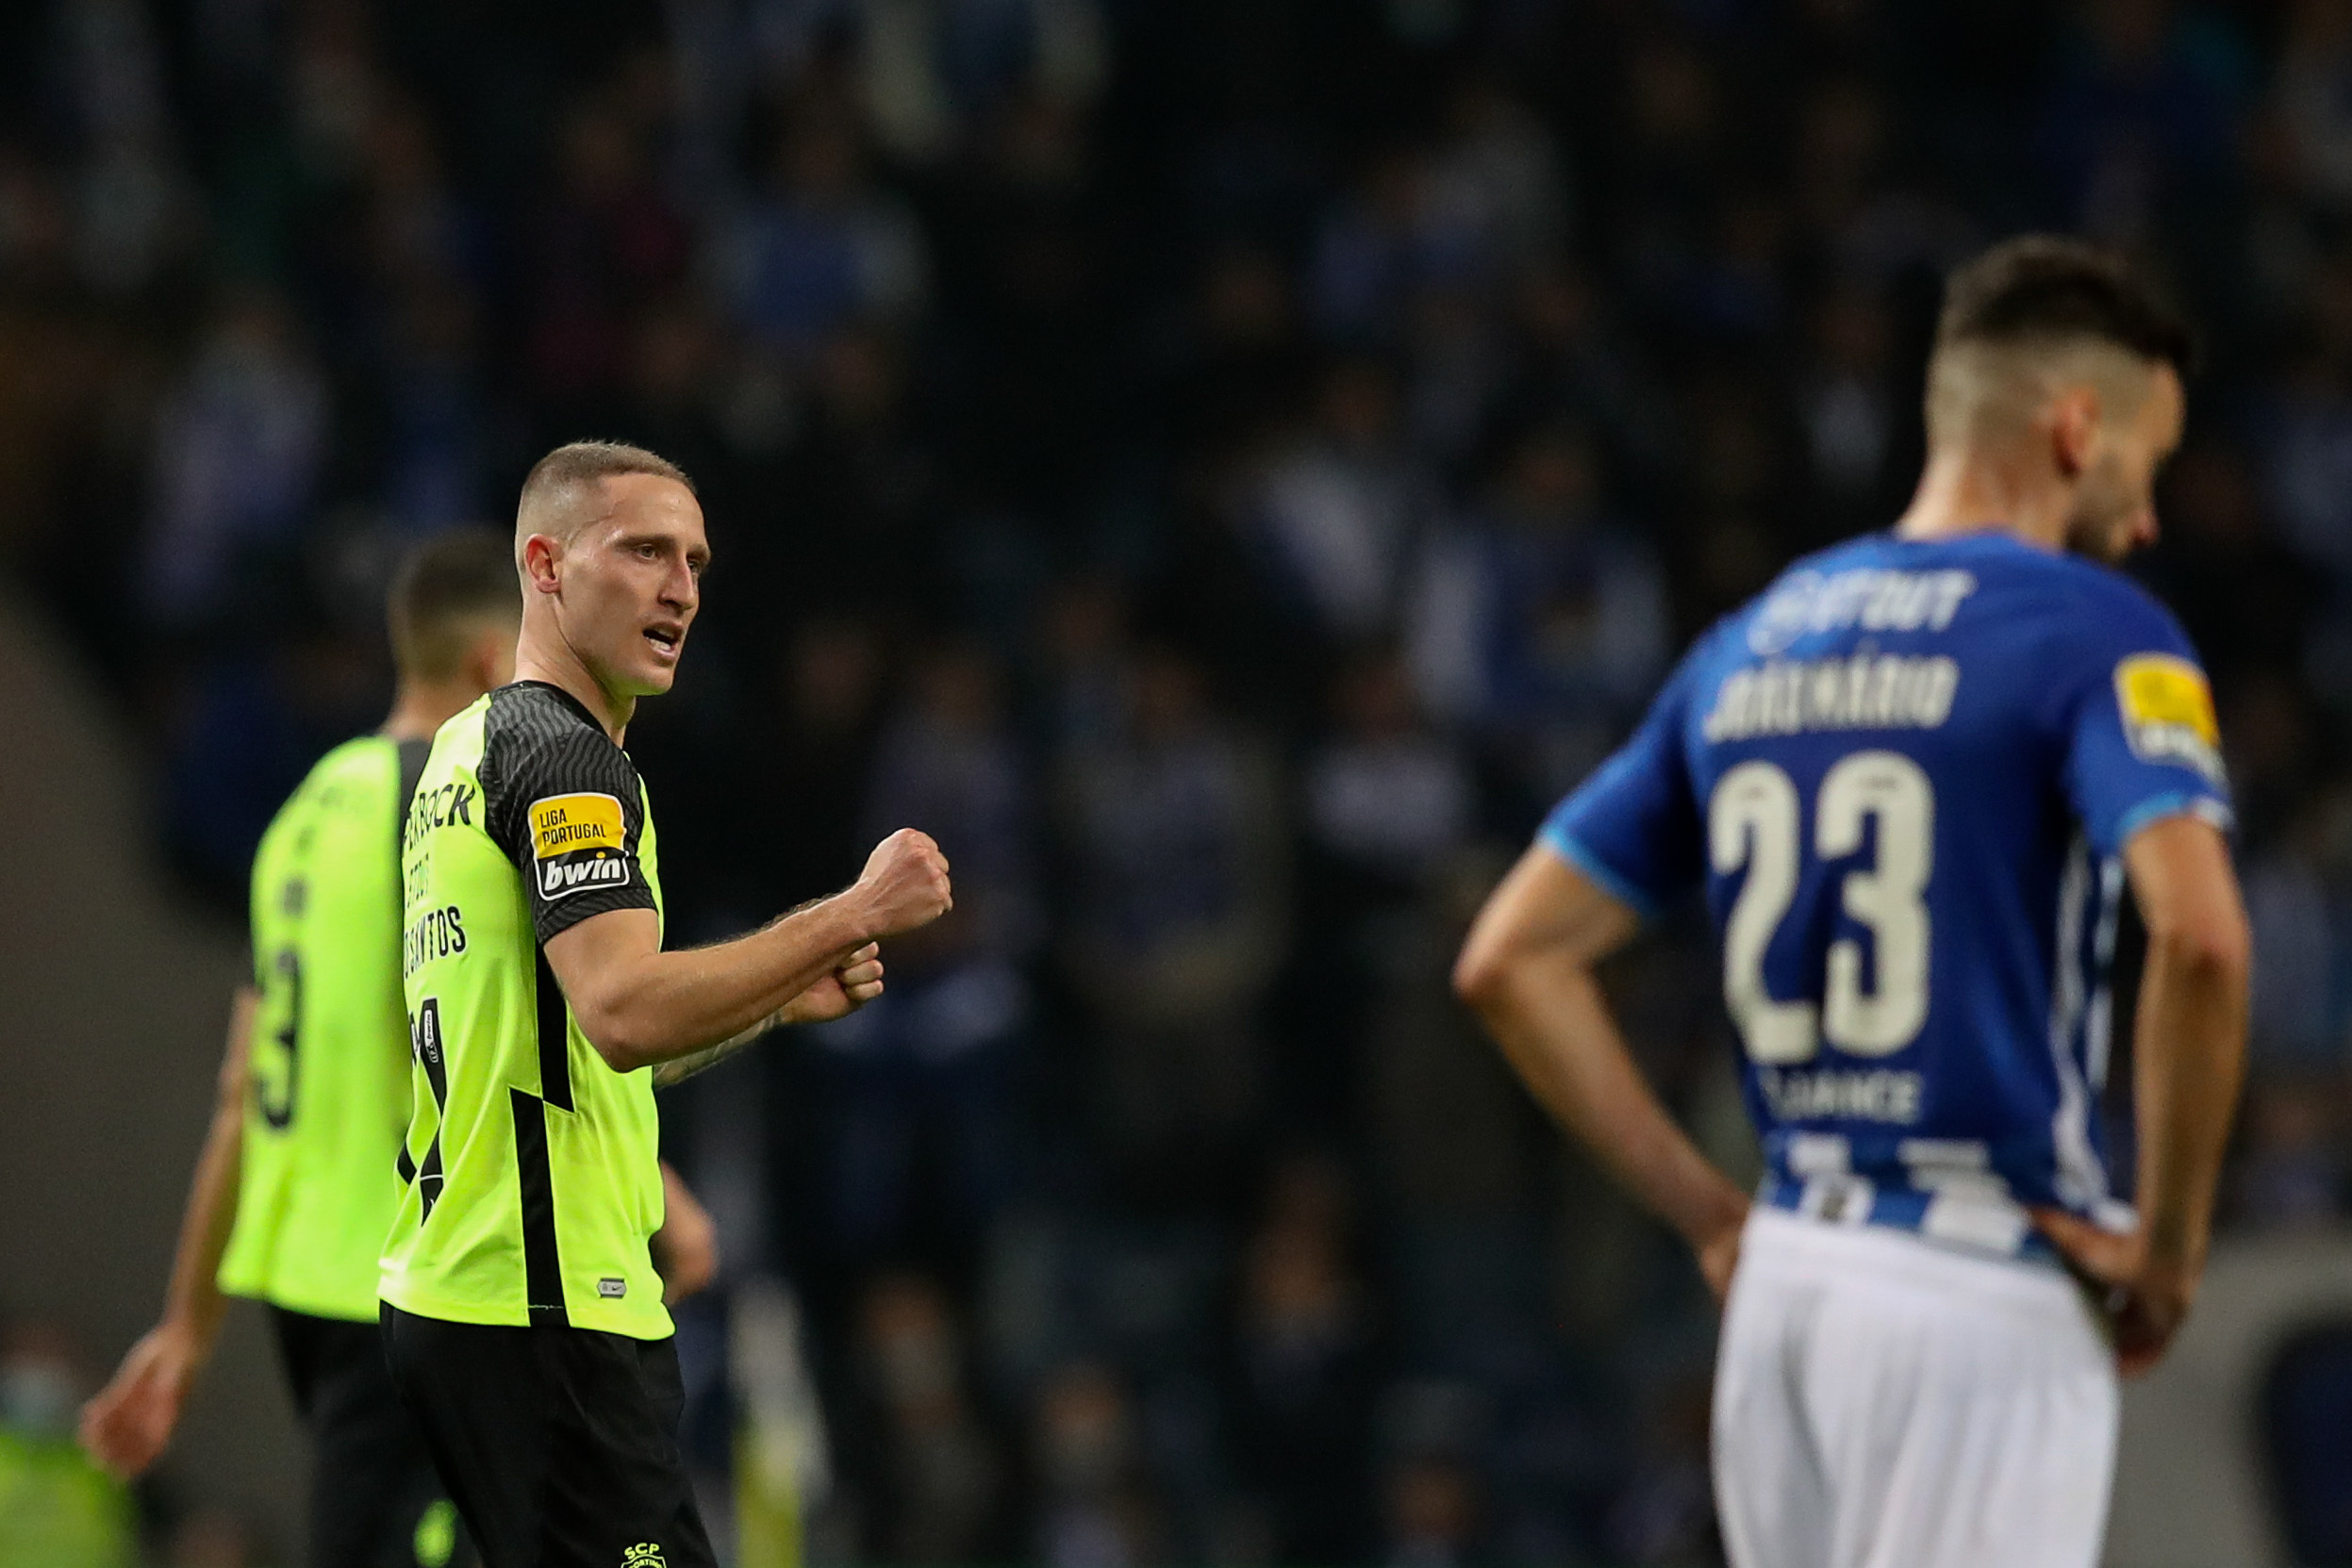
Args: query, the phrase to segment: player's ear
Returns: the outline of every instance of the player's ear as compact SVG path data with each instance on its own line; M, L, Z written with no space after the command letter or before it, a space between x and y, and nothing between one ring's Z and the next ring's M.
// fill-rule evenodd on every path
M2059 393L2050 404L2046 421L2052 445L2053 457L2060 473L2070 480L2088 469L2098 435L2102 411L2097 390L2088 385L2076 385Z
M561 543L550 535L534 533L525 539L522 552L522 571L526 584L537 592L553 594L560 589L560 576L558 568L561 553Z

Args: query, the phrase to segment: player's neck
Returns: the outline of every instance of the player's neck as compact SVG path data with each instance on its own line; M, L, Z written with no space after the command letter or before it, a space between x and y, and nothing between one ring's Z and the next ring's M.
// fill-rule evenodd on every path
M568 643L560 637L526 624L519 645L514 674L518 681L537 681L558 687L582 704L618 746L623 743L626 726L633 716L635 700L607 692Z
M469 706L484 690L477 682L462 677L447 681L430 681L403 678L397 686L393 706L379 734L399 742L430 739L443 723Z
M1986 534L2003 534L2037 549L2057 553L2064 549L2065 520L2071 512L2072 498L2046 476L2024 473L2018 465L1974 448L1930 455L1912 502L1894 528L1905 539L1934 540Z

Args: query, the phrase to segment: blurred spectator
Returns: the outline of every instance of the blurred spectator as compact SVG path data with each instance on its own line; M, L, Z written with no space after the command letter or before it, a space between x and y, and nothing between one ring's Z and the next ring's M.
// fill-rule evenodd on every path
M2244 42L2222 14L2207 8L2176 7L2167 0L2091 0L2074 9L2078 28L2064 49L2043 108L2042 154L2063 221L2112 243L2129 245L2155 238L2172 202L2224 176L2235 146L2235 115L2248 87L2249 63Z
M1384 1506L1389 1543L1383 1560L1385 1568L1457 1568L1476 1559L1479 1539L1476 1482L1462 1462L1443 1458L1416 1458L1396 1466L1386 1477Z
M1519 357L1511 402L1518 406L1560 409L1598 431L1630 472L1653 477L1666 456L1670 418L1664 392L1637 346L1628 341L1609 318L1600 293L1588 276L1569 267L1544 268L1522 279L1514 293L1510 338Z
M1398 388L1390 372L1375 360L1347 357L1326 371L1317 399L1315 422L1303 439L1262 474L1249 521L1267 572L1302 619L1324 636L1341 643L1378 636L1394 626L1406 567L1433 501L1428 479L1400 444Z
M1267 758L1226 723L1211 705L1201 671L1182 655L1159 651L1137 661L1124 730L1108 745L1075 749L1063 757L1058 797L1071 882L1064 959L1097 1038L1097 1103L1091 1125L1109 1164L1136 1195L1188 1203L1222 1193L1233 1180L1263 1110L1256 1004L1281 956L1284 889L1281 804Z
M1473 823L1474 780L1454 748L1421 719L1404 667L1392 657L1371 657L1351 668L1337 684L1335 733L1309 763L1306 778L1308 829L1317 846L1356 871L1357 896L1345 901L1352 906L1379 889L1415 890L1425 884L1446 855L1461 844Z
M2285 538L2311 563L2327 570L2340 589L2352 577L2352 392L2346 392L2345 372L2352 365L2352 254L2333 261L2313 279L2305 320L2283 374L2271 389L2260 415L2270 503Z
M2308 568L2267 526L2262 498L2243 451L2227 442L2205 437L2190 443L2168 466L2158 500L2163 537L2147 564L2148 574L2187 626L2208 662L2227 669L2301 667L2308 622L2326 596L2316 589Z
M1306 388L1307 355L1299 328L1293 287L1279 257L1254 246L1222 245L1203 263L1165 373L1174 430L1188 453L1230 454L1244 439L1283 423Z
M1156 1508L1138 1476L1129 1406L1118 1381L1101 1365L1077 1362L1050 1377L1038 1397L1035 1434L1040 1512L1033 1550L1045 1568L1145 1568L1165 1560Z
M1361 1111L1387 1218L1390 1278L1386 1298L1400 1353L1418 1372L1504 1382L1534 1361L1551 1313L1537 1266L1541 1132L1532 1108L1499 1058L1453 1001L1449 973L1467 924L1501 868L1491 853L1465 852L1443 867L1415 917L1391 932L1383 970L1372 978L1362 1010L1368 1054Z
M1484 503L1431 540L1418 564L1414 588L1410 654L1416 684L1431 709L1460 726L1512 741L1527 754L1537 791L1556 794L1592 767L1628 728L1665 663L1668 633L1661 569L1646 542L1601 513L1594 454L1579 429L1559 421L1542 421L1505 444Z
M1306 1157L1279 1166L1259 1229L1245 1251L1234 1335L1233 1445L1240 1484L1266 1512L1273 1561L1336 1562L1362 1560L1373 1543L1361 1502L1367 1479L1376 1387L1368 1302L1348 1254L1346 1196L1339 1171L1330 1162Z
M446 279L479 279L489 240L473 210L455 184L432 121L422 107L401 95L387 93L366 121L364 163L360 185L353 193L360 206L348 220L348 232L332 228L324 238L335 266L356 274L340 281L382 300L397 300L405 289Z
M2352 206L2352 7L2344 0L2296 0L2286 8L2287 20L2275 78L2275 111L2284 128L2301 191L2311 201L2338 212Z
M885 667L876 628L858 619L820 615L795 633L776 662L777 701L772 720L763 731L756 769L782 819L794 827L769 842L763 879L786 903L821 896L853 882L871 845L863 841L862 796L870 784Z
M2320 1081L2285 1077L2257 1082L2250 1093L2246 1117L2246 1152L2238 1179L2238 1219L2249 1228L2265 1231L2323 1231L2340 1225L2345 1216L2348 1173L2344 1156L2341 1078Z
M282 304L266 296L247 292L224 302L207 340L161 410L155 464L155 508L146 548L145 598L164 625L195 628L241 607L236 591L257 553L287 550L310 515L326 437L327 395L324 381L308 359Z
M847 324L902 322L921 305L928 287L926 247L913 216L871 181L856 127L832 115L812 112L775 139L765 192L736 219L721 259L737 321L761 343L790 357L807 356L831 331Z
M934 454L905 429L906 371L899 344L883 332L846 326L819 343L806 369L805 394L776 465L745 488L742 507L748 576L754 582L791 581L815 553L848 547L898 569L892 583L907 596L935 587L931 553L936 542L935 512L940 504ZM852 574L828 588L832 609L895 610L892 595L863 587L864 574Z
M653 176L638 132L606 90L575 106L560 133L555 189L529 224L530 361L542 399L560 407L591 406L620 377L626 357L629 311L640 301L664 297L677 288L690 266L689 234L683 217Z
M2339 994L2346 944L2343 886L2330 884L2329 872L2342 876L2341 847L2328 841L2344 831L2343 798L2322 796L2300 807L2284 834L2251 856L2244 871L2244 899L2261 965L2253 982L2251 1050L2255 1071L2352 1073L2352 1051L2345 1037L2344 998Z
M984 1240L1011 1180L1017 1133L1010 1098L1015 1054L1032 1011L1023 962L1041 935L1033 854L1031 783L1006 727L999 670L986 655L967 646L936 651L915 672L907 704L884 734L864 811L865 840L875 842L900 828L920 825L937 840L956 870L956 908L934 927L889 943L887 991L871 1006L815 1031L820 1191L837 1257L853 1264L913 1253L923 1227L940 1263L961 1262Z
M176 161L161 40L145 8L129 0L70 0L57 8L67 80L61 84L80 153L73 194L78 268L83 278L101 292L128 295L154 284L189 234L188 193Z
M382 467L385 508L394 527L411 535L475 524L492 513L481 489L489 413L475 365L478 330L475 301L455 287L423 285L408 295L395 320L382 382Z
M1572 191L1551 129L1500 81L1491 76L1473 75L1455 84L1446 107L1447 127L1429 173L1427 198L1440 224L1478 236L1477 247L1503 270L1516 272L1549 260L1563 249L1569 234Z
M1116 584L1100 577L1078 577L1065 582L1054 591L1043 619L1039 703L1046 748L1054 754L1084 754L1114 744L1126 722L1129 650L1125 642L1127 607Z
M1311 314L1318 329L1331 339L1366 346L1392 340L1401 328L1405 305L1429 270L1427 171L1418 154L1404 148L1383 149L1366 161L1354 194L1325 220L1308 273Z
M960 1338L952 1310L936 1287L918 1275L890 1275L878 1279L865 1297L859 1329L869 1423L870 1462L863 1477L874 1490L863 1499L866 1539L873 1557L888 1561L951 1563L979 1560L988 1549L1002 1472L1001 1461L968 1399Z
M1881 302L1857 287L1834 290L1814 312L1810 354L1797 387L1797 417L1802 421L1813 500L1820 515L1808 520L1807 533L1824 543L1883 521L1890 503L1891 459L1897 447L1899 426L1911 418L1909 394L1895 384L1891 322Z

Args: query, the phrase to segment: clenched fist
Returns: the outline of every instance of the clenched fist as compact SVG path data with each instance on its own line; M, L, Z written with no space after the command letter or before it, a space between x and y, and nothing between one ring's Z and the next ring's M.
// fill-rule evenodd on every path
M948 861L931 837L918 830L903 828L877 845L849 896L860 903L868 937L877 938L902 934L930 924L948 912L952 903Z

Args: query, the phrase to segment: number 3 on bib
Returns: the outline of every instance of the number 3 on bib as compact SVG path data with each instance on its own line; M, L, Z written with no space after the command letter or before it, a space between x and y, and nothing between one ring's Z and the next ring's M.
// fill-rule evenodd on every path
M1802 851L1802 812L1797 787L1783 768L1762 760L1745 762L1721 777L1709 801L1710 855L1716 875L1747 870L1725 928L1725 1002L1753 1061L1785 1066L1814 1059L1823 1039L1851 1056L1882 1057L1902 1049L1920 1032L1928 1015L1930 916L1922 898L1933 869L1933 787L1918 765L1897 751L1872 751L1850 754L1823 778L1814 815L1814 853L1825 861L1856 854L1863 845L1865 819L1878 823L1876 865L1849 871L1842 880L1843 911L1871 933L1877 984L1865 992L1862 946L1851 936L1833 941L1827 952L1824 1003L1773 1000L1764 982L1764 953L1797 896Z

